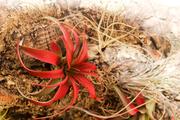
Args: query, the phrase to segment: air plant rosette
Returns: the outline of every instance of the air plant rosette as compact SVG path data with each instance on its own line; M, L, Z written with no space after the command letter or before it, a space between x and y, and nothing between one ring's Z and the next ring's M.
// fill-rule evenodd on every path
M96 96L96 91L94 86L89 76L93 76L94 78L98 79L98 75L96 72L96 65L88 61L88 44L86 39L86 35L84 32L82 33L72 26L67 24L61 23L56 19L52 17L47 17L45 18L51 21L58 25L59 29L63 33L59 36L59 40L50 42L50 49L48 50L32 48L27 46L23 45L23 40L17 40L17 55L21 65L30 75L49 80L45 83L32 83L32 87L33 86L43 87L39 92L29 93L31 95L35 95L48 93L55 92L54 96L50 100L46 101L38 101L24 95L22 91L18 87L18 90L22 96L33 103L37 105L44 106L50 106L54 103L64 98L68 94L73 91L72 99L68 105L62 108L59 114L64 112L71 108L75 104L79 94L79 85L83 86L89 93L89 97L95 100L100 102L102 100ZM21 57L21 51L25 55L29 56L38 60L52 65L54 69L49 71L32 70L25 65ZM116 88L115 89L117 90L123 103L126 107L129 114L133 116L137 114L139 111L131 100L125 95ZM141 93L135 98L136 104L142 106L145 102L145 100Z
M90 79L87 78L87 76L92 76L97 77L97 73L94 71L96 70L96 66L92 63L88 62L88 48L85 33L81 33L77 29L73 29L73 27L71 26L59 23L56 19L52 18L50 18L50 20L56 22L60 29L62 33L62 36L59 36L59 41L52 41L50 44L50 50L44 50L32 48L26 46L22 46L23 41L19 41L17 44L17 55L22 66L29 74L38 77L48 79L50 80L46 83L32 83L33 86L39 86L43 87L41 92L48 91L52 91L57 88L56 92L52 99L46 102L37 101L27 97L20 91L21 95L22 95L29 100L34 103L38 105L45 106L50 106L50 105L66 96L69 92L72 87L73 93L73 97L69 105L64 108L64 110L66 110L75 103L79 93L79 85L81 85L86 88L88 92L90 97L94 99L99 101L100 100L96 95L95 89L93 84ZM22 59L21 60L20 50L25 54L31 57L46 63L53 65L55 69L50 71L40 71L34 70L27 68ZM59 42L63 42L63 46L60 45ZM65 49L65 53L63 53L63 49ZM83 38L80 38L80 34L81 36ZM53 82L56 81L54 85Z
M170 108L169 117L164 117L165 112L161 109L159 114L158 105L164 102L161 97L154 88L153 83L149 80L153 79L157 76L157 72L162 73L163 69L161 65L166 66L163 61L157 65L155 61L160 60L164 53L168 52L169 43L165 44L160 41L160 46L157 41L148 34L144 34L144 32L139 26L135 26L126 21L122 16L115 16L103 10L103 11L82 9L66 11L62 10L59 14L53 5L52 10L48 5L47 9L23 12L23 10L15 12L4 27L9 32L4 34L8 38L4 38L6 45L2 59L3 64L0 66L7 65L8 59L13 60L19 58L14 70L10 64L9 71L15 71L14 74L8 73L14 77L16 74L17 88L19 93L16 92L18 98L26 98L19 101L16 105L23 104L20 108L21 112L29 113L37 118L51 118L57 116L66 119L73 119L77 118L84 119L137 119L151 119L170 118L172 114ZM14 45L17 39L16 54L12 55L14 51L14 47L8 45ZM53 17L45 17L42 21L42 16L55 16ZM15 36L18 31L21 37ZM27 90L23 90L30 83ZM155 42L156 47L152 47ZM162 74L158 79L162 79ZM28 111L23 108L28 107ZM78 118L76 113L80 114ZM25 44L29 42L33 44ZM12 87L16 91L16 87ZM54 35L54 30L57 31ZM10 113L13 110L9 109ZM19 72L17 75L17 69Z

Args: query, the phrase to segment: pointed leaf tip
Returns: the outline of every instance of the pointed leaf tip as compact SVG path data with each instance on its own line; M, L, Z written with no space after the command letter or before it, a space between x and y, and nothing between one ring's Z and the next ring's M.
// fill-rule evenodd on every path
M34 76L44 78L50 78L54 79L59 78L63 78L64 76L63 69L54 70L50 71L44 71L32 70L27 67L26 66L22 60L20 55L19 46L20 41L19 43L18 41L16 50L18 58L20 62L20 63L24 69L28 71L28 73Z
M63 25L59 24L59 27L63 34L63 40L62 38L65 47L66 49L66 55L68 66L69 70L70 69L72 60L72 58L74 50L73 42L70 36L70 33L69 32Z
M29 56L33 58L37 59L43 62L49 63L53 65L58 65L60 59L59 56L52 52L51 51L38 49L26 47L24 46L20 46L24 53Z
M83 37L82 46L80 51L79 54L75 60L75 64L78 64L87 60L88 58L88 47L87 42L85 38L85 35L83 35Z
M52 41L50 44L50 47L51 51L55 53L60 56L61 59L62 52L60 47L56 42Z

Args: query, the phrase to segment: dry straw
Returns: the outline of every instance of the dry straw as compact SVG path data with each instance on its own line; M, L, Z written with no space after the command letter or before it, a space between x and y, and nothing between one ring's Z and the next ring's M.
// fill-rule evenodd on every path
M83 119L91 119L90 116L103 119L116 118L134 118L138 117L141 118L145 117L149 119L171 119L172 111L170 102L159 90L156 86L163 85L161 82L166 79L171 79L172 76L167 75L168 67L176 65L171 61L175 59L177 65L178 54L169 58L166 58L170 52L171 44L169 41L162 37L156 36L142 29L140 25L135 21L133 22L126 19L121 15L115 15L106 11L97 9L98 10L84 9L81 8L77 9L63 9L58 5L55 4L44 6L44 8L19 6L15 9L10 9L8 15L6 22L1 25L1 30L0 41L3 41L5 47L1 51L4 55L3 60L10 52L14 52L14 47L16 42L16 38L24 39L25 43L24 44L35 48L48 49L50 41L58 37L58 32L55 26L42 18L49 16L57 18L60 22L71 25L77 28L78 30L86 32L88 36L89 54L90 60L97 65L97 72L99 75L99 81L95 82L94 83L97 90L97 95L104 98L102 102L96 102L89 99L86 92L82 90L82 92L76 105L66 114L73 115L70 119L75 119L79 115ZM146 100L143 104L134 108L139 110L139 114L136 116L129 115L130 111L127 109L136 99L140 94L143 95ZM59 114L58 104L63 104L69 101L68 97L51 107L55 114L47 113L49 118ZM131 101L125 105L123 102L123 95L127 96ZM148 107L148 103L152 103L156 106L154 109ZM11 59L16 59L16 55L12 55ZM173 77L178 77L179 73L175 73ZM27 60L26 63L29 63L28 59L25 57L22 59ZM37 64L30 64L31 68ZM83 111L77 114L77 110ZM82 112L88 113L84 116ZM21 85L21 82L17 83ZM161 107L165 107L162 110ZM64 117L66 118L65 112ZM35 60L30 60L31 62Z

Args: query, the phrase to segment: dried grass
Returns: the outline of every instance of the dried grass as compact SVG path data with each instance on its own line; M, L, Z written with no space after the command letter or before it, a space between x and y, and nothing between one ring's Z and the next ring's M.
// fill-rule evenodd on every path
M128 106L124 106L120 100L120 91L132 97L132 103L136 98L138 96L133 93L141 93L146 97L147 101L144 105L136 107L138 108L144 108L148 102L154 101L156 103L156 109L153 114L156 119L170 119L172 110L170 103L164 95L155 87L157 79L161 78L159 76L165 68L166 62L160 59L167 57L171 47L170 43L162 37L158 37L144 31L140 26L132 26L137 23L129 22L122 16L114 15L104 11L80 9L76 10L67 10L61 9L57 4L43 8L27 8L21 7L14 10L9 10L9 16L4 24L2 24L0 31L1 32L0 39L5 43L5 47L1 50L4 55L3 59L5 60L9 53L15 52L14 47L16 42L16 38L25 39L25 44L31 46L38 48L48 49L48 43L59 35L56 30L56 26L50 24L41 18L48 16L56 17L62 22L73 25L82 31L86 31L88 35L90 54L90 59L98 66L99 81L95 81L94 83L96 87L98 95L105 99L101 102L96 102L89 99L86 92L83 92L79 99L78 103L67 113L61 116L67 119L67 115L74 115L70 119L80 118L85 119L91 119L91 116L102 119L110 119L116 118L127 119L133 117L126 114L129 112L124 109ZM107 49L111 51L115 50L114 55L109 61L107 58L108 54ZM53 116L57 114L59 110L57 106L52 107L54 112ZM119 58L115 55L124 54L123 52L126 54L123 59ZM137 72L133 72L130 70L134 70L142 69L143 66L143 73ZM158 60L162 61L159 68L158 64L153 62ZM17 59L14 54L9 57L13 60ZM155 113L159 108L161 106L165 107L159 112ZM65 98L64 102L69 102ZM84 111L87 115L82 115ZM77 110L82 111L78 114ZM163 44L158 41L164 41ZM128 51L122 51L126 48ZM31 66L36 66L35 64L31 64ZM127 53L129 51L135 53ZM136 66L132 66L135 62ZM109 57L113 55L110 53ZM140 54L137 57L136 54ZM50 116L50 113L46 114ZM143 114L139 114L140 117Z

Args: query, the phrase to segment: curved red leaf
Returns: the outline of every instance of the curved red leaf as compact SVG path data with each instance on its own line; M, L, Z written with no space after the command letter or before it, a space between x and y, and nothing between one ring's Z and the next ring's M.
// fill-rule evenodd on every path
M53 87L47 85L53 85L51 84L55 85L52 83L56 82L55 83L57 83L56 81L58 80L57 79L53 80L55 79L52 79L48 80L48 82L44 84L42 84L42 86L41 85L41 83L36 86L39 86L43 87L43 88L38 91L34 92L30 92L27 94L32 95L41 96L47 94L48 94L54 90L57 86L51 86ZM35 87L37 83L31 83L32 87L34 85ZM58 84L59 83L61 82L58 82ZM46 87L47 86L49 87Z
M83 38L82 47L79 53L79 54L75 60L74 64L78 64L88 59L88 47L87 42L85 38L85 35L83 35Z
M67 28L69 29L67 30L70 30L73 34L73 36L75 40L75 46L74 51L76 51L79 46L80 48L79 39L78 33L80 32L76 29L76 28L66 24L63 25Z
M63 78L64 77L63 70L59 69L60 70L45 71L39 71L31 70L24 66L23 65L24 69L25 69L29 72L28 73L34 76L42 78L53 78L51 79Z
M62 53L61 49L57 43L53 41L50 43L50 47L51 51L52 51L57 54L61 57Z
M73 42L70 37L70 34L66 28L56 19L52 17L44 17L44 18L53 22L58 25L60 29L63 34L63 38L62 36L59 37L64 39L62 39L64 44L64 45L66 49L66 56L68 65L68 69L70 69L72 60L73 53L74 49Z
M54 97L50 100L46 102L36 101L28 98L32 103L42 106L49 106L56 101L59 100L64 97L67 93L69 89L69 86L66 84L68 83L65 84L58 88L58 90Z
M132 103L129 103L132 101L127 97L125 95L124 99L126 100L127 104L129 104L129 106L127 106L127 110L130 115L134 115L138 112L140 111L135 107L136 106Z
M139 94L135 100L135 103L136 101L137 105L141 105L145 103L145 99L143 95L141 94Z
M78 98L79 89L75 81L71 76L69 79L71 82L73 90L73 97L68 105L65 106L61 108L56 108L61 112L56 113L59 114L60 114L66 111L71 108L72 105L75 104L75 103ZM42 117L45 118L50 118L48 117ZM55 113L55 115L56 115L56 114Z
M74 79L75 78L70 77L69 79L71 82L73 90L73 97L68 105L65 106L59 109L61 110L60 113L61 113L65 111L70 108L73 104L75 104L76 101L78 97L79 89Z
M32 48L27 47L23 46L20 46L24 53L29 56L33 58L37 59L43 62L49 63L53 65L58 65L59 63L60 57L56 54L52 52L47 50L43 50Z
M63 113L64 112L71 108L72 105L75 104L76 101L78 97L79 89L77 85L76 84L75 80L71 77L68 79L70 79L73 89L73 97L68 105L65 106L61 108L57 108L57 110L60 112L57 112L57 113L50 116L43 117L37 118L34 119L48 119Z
M90 80L85 77L81 75L75 75L72 77L74 77L76 81L82 85L82 86L86 88L87 92L88 91L91 98L96 99L96 94L94 86Z
M77 86L75 81L74 78L70 77L71 83L72 83L73 91L74 91L73 94L73 98L70 104L71 105L73 105L76 101L78 97L79 90L78 86Z
M70 78L66 77L64 81L67 81L59 87L54 97L54 102L64 97L67 93L70 87L69 82L68 84L68 79Z
M58 89L53 97L53 98L48 101L44 102L40 101L37 101L27 97L19 90L20 94L27 99L33 103L41 106L49 106L56 101L63 98L67 93L69 89L70 86L69 85L67 81L68 79L68 77L66 77L64 81L63 80L62 84L60 84Z
M73 43L70 37L70 34L63 25L59 24L59 26L63 34L63 38L65 39L62 39L65 47L66 49L66 55L68 66L69 70L70 69L70 65L72 61L72 59L74 48Z
M21 58L19 48L19 42L18 42L16 51L17 53L18 58L23 68L28 71L28 73L34 76L40 77L43 78L50 78L54 79L59 78L63 78L64 76L63 69L54 70L50 71L42 71L32 70L26 67Z

